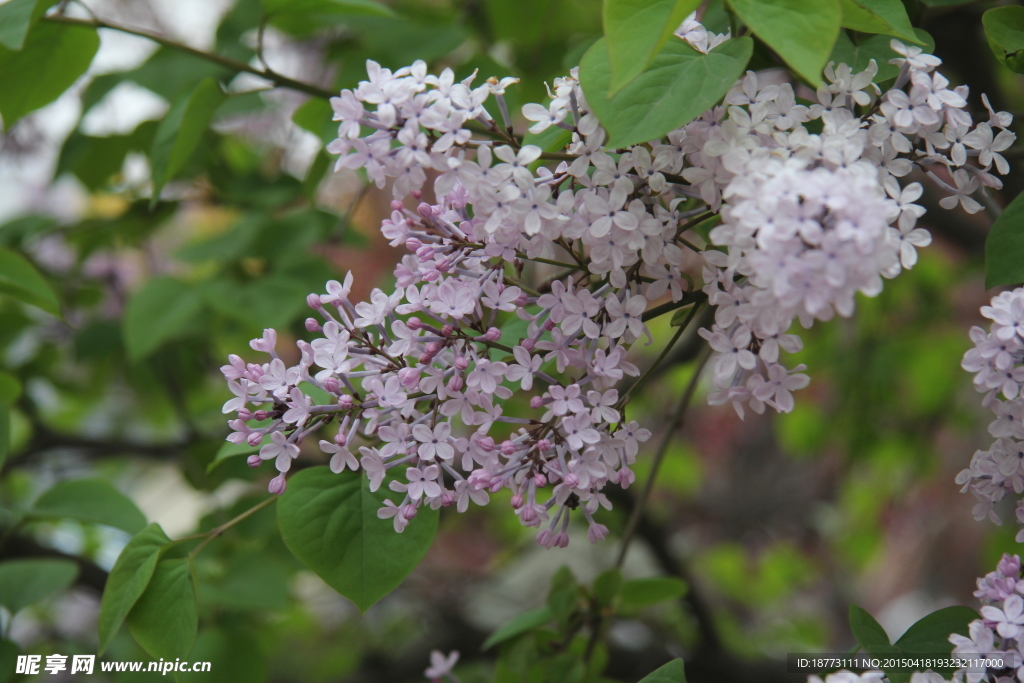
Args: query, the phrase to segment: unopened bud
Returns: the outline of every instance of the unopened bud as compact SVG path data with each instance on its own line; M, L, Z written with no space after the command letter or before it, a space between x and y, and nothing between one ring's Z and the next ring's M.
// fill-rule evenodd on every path
M255 447L260 445L262 441L263 436L262 432L258 431L253 431L248 434L246 438L247 443L251 447Z
M244 422L250 420L252 417L252 412L245 408L242 408L237 411L237 415L238 419Z
M422 279L429 282L433 282L441 277L441 273L437 269L431 268L424 272L422 276Z
M404 519L411 520L417 515L418 511L417 506L410 504L402 507L401 509L401 513Z
M443 506L448 507L452 505L455 501L455 498L451 491L444 490L441 497L441 502Z
M521 293L520 296L515 299L513 303L518 307L522 307L526 305L528 300L528 297L526 293Z
M541 473L536 473L533 478L534 483L537 487L542 488L547 485L548 481L546 476Z
M307 296L307 304L311 309L317 310L322 307L322 303L319 295L312 293Z
M457 370L461 372L466 370L469 365L469 360L464 356L458 356L454 361L454 365Z
M429 218L433 216L433 209L428 203L422 202L417 207L417 213L421 216L425 218Z
M479 447L484 451L489 453L493 451L495 447L495 443L493 437L487 436L482 438L478 440Z
M510 503L513 509L519 509L524 505L524 500L521 494L516 494L512 496Z
M546 438L542 438L537 441L536 445L538 452L546 452L552 450L552 444L550 440Z
M573 473L569 473L563 478L563 482L566 487L571 488L577 488L579 485L579 480L577 476Z
M432 355L436 355L442 348L440 342L431 342L426 345L425 349L426 353Z
M259 468L263 461L261 457L257 454L251 454L247 459L247 465L251 468Z
M508 456L512 456L516 452L517 448L515 443L510 440L505 440L501 445L501 451L503 455Z
M566 548L569 543L569 538L567 532L560 532L555 535L554 541L554 545L560 548Z
M462 390L465 385L463 378L459 375L455 375L449 380L447 384L447 388L452 392L458 392Z
M399 200L396 199L391 201L390 208L394 211L401 211L404 207L403 203Z
M420 376L420 372L417 368L406 367L398 371L398 375L402 386L410 390L414 390L418 385Z
M542 396L533 396L530 401L530 407L535 410L541 408L544 404Z
M553 320L549 318L549 319L545 321L543 327L546 331L550 331L554 329L557 324Z
M415 238L408 238L405 244L407 250L415 254L423 245L421 241Z
M423 194L422 191L417 189L412 191L411 194L414 198L418 200L422 199Z
M442 336L446 337L450 337L454 331L454 327L449 324L445 324L442 328L441 332Z
M262 421L267 419L269 415L266 410L261 409L253 412L253 418L258 421Z
M352 408L353 404L353 398L350 394L345 394L339 397L338 402L339 407L346 410Z
M323 384L325 391L334 394L338 394L341 388L341 383L338 378L333 377L329 377L324 380Z
M314 332L318 332L322 331L322 327L316 319L311 317L306 319L305 323L305 327L307 331Z
M273 494L279 495L285 492L287 484L283 474L280 474L269 481L268 491Z
M502 334L500 329L496 327L490 327L484 335L487 340L492 342L496 342L500 339Z
M344 432L339 431L335 436L333 440L335 444L341 447L345 446L347 442L347 438Z
M434 250L432 246L426 245L422 245L414 254L422 261L428 261L432 259L434 255Z
M529 352L533 351L535 347L535 340L531 338L527 338L522 341L521 346Z

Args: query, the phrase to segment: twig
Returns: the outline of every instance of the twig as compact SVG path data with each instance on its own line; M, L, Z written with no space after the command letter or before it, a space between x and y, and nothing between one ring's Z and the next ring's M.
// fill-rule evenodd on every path
M694 393L703 369L710 355L710 349L706 347L702 357L698 360L692 376L677 404L673 418L666 428L653 459L650 472L641 493L631 514L622 538L619 554L615 566L621 568L623 564L630 544L634 536L645 505L653 489L660 465L664 458L675 432L683 425L685 413Z

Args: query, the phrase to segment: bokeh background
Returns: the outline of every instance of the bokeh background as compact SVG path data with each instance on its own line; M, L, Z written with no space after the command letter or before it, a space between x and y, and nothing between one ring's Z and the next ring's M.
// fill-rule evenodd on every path
M65 593L16 615L0 615L0 630L26 653L95 653L98 603L106 573L129 536L109 527L65 521L11 525L12 516L57 482L86 476L109 480L174 538L225 521L263 495L268 473L248 470L239 458L210 467L228 432L219 407L230 396L216 368L269 326L286 340L304 334L305 295L352 270L358 297L392 282L391 269L400 256L377 233L391 197L352 172L334 173L323 143L333 137L329 104L140 38L101 29L101 49L87 74L59 100L4 129L0 143L0 244L26 254L59 292L64 319L0 297L0 366L11 376L11 448L0 472L0 559L68 555L82 566L77 583ZM629 576L680 574L692 585L687 599L619 621L611 631L609 678L634 681L673 656L685 656L692 680L791 680L780 663L786 652L844 651L854 642L845 623L851 601L871 611L893 637L933 609L952 604L973 605L974 577L989 571L1002 552L1015 550L1012 509L1003 509L1006 527L972 520L972 501L952 479L987 442L987 414L959 363L984 302L983 245L991 217L939 210L936 196L927 195L925 224L936 238L917 264L874 299L859 298L857 314L804 332L811 383L790 415L738 417L729 407L707 407L703 387L669 450L626 570ZM430 649L461 650L463 680L493 680L493 652L478 652L486 634L511 617L543 602L551 576L564 563L584 583L613 564L629 498L604 516L614 535L592 547L578 528L569 549L543 551L497 496L490 506L461 516L445 510L432 551L402 587L364 615L291 558L277 534L273 510L263 511L216 542L200 556L201 633L191 659L212 659L214 672L183 680L395 682L421 680ZM387 17L360 2L337 2L337 12L284 12L267 23L257 0L84 0L94 15L333 90L357 84L369 58L393 69L424 58L435 71L449 65L459 77L518 75L523 81L509 91L511 109L544 96L544 82L566 72L601 32L599 0L393 0ZM995 63L981 33L980 14L995 2L908 2L916 22L934 36L947 78L971 85L971 107L981 112L980 92L987 92L996 109L1024 110L1021 79ZM222 81L231 93L181 176L151 203L148 154L157 122L176 98L207 76ZM671 405L691 375L697 340L690 340L630 408L658 437ZM163 314L128 352L124 339L139 297L152 296L154 284L170 291ZM146 659L125 631L111 650L112 659ZM1006 204L1024 185L1017 167L997 201ZM308 444L299 461L322 463L316 444ZM656 347L634 349L638 365L652 362ZM89 18L80 4L70 3L67 15ZM645 481L648 465L640 458L637 481ZM665 319L654 336L667 339ZM123 674L116 681L154 679Z

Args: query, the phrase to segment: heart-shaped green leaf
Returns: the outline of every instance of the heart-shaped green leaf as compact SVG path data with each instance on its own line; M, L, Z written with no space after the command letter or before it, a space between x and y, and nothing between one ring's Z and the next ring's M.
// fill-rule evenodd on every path
M417 516L401 534L395 532L391 520L378 518L377 513L386 498L400 504L403 496L389 490L386 483L375 492L370 492L362 473L347 471L336 475L326 467L315 467L298 472L289 479L287 491L278 503L278 520L284 542L296 557L342 595L351 600L363 612L397 587L416 566L429 548L437 529L438 512L421 507Z

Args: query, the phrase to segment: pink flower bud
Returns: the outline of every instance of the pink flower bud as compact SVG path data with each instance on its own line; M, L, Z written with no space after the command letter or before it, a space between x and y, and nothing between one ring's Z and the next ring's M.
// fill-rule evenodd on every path
M285 492L287 484L283 474L282 473L270 480L268 487L268 491L273 494L279 495Z
M549 451L552 449L552 444L550 440L546 438L542 438L537 441L536 445L538 452L542 452L541 453Z
M518 307L522 307L526 305L528 301L528 297L526 293L521 293L520 296L515 299L513 303Z
M339 407L346 410L351 409L353 405L353 398L350 394L345 394L339 397L338 402Z
M541 408L544 404L542 396L533 396L530 401L530 407L535 410Z
M423 245L421 241L416 238L408 238L405 244L407 250L415 254Z
M305 323L305 327L307 331L314 332L320 332L322 329L320 325L316 319L311 317L306 319Z
M426 353L432 355L436 355L442 348L440 342L431 342L426 345L425 349Z
M536 541L541 546L550 549L554 543L553 533L549 530L545 529L538 534Z
M422 321L417 317L413 316L408 320L406 324L409 329L413 331L419 331L422 327Z
M545 321L543 327L546 331L550 331L554 329L557 324L553 320L549 318L549 319Z
M319 295L310 293L307 297L306 301L308 306L313 309L316 310L320 309L322 306Z
M521 494L514 494L510 502L513 509L519 509L524 505L524 500Z
M401 507L401 514L405 520L411 520L417 515L418 511L417 507L413 504L409 504Z
M477 469L472 471L467 479L468 483L477 490L481 490L490 486L492 477L486 470L481 469Z
M433 216L433 208L429 204L425 203L420 203L417 207L417 213L421 216L425 218L429 218Z
M490 327L487 331L484 336L487 340L492 342L496 342L500 340L502 334L500 329L496 327Z
M448 389L452 392L458 392L462 390L465 385L465 383L462 377L458 375L456 375L451 378L447 384Z
M403 203L399 200L396 199L391 201L390 208L394 211L401 211L404 207Z
M432 259L434 254L434 250L432 246L424 245L415 252L417 257L422 261L427 261Z
M244 422L250 420L252 417L252 412L245 408L238 409L237 415L238 419Z
M441 500L443 507L449 507L455 502L455 498L452 492L446 490L442 492Z
M563 482L566 487L571 488L577 488L579 485L579 480L577 476L573 473L569 473L563 478Z
M422 199L423 194L422 191L417 189L412 191L411 194L413 198L418 200Z
M530 338L527 338L522 341L521 346L529 352L533 351L536 343L534 339Z
M450 267L450 262L447 258L440 259L435 262L435 267L438 272L443 273L448 271Z
M251 381L258 382L263 375L263 367L257 364L251 363L247 367L248 374Z
M566 548L569 543L569 538L566 532L562 531L555 535L554 541L554 545L560 548Z
M504 486L504 481L500 478L493 478L489 490L492 493L496 493L501 490Z
M341 382L337 378L333 377L329 377L324 380L323 384L325 391L333 394L337 394L341 388Z
M399 370L398 375L403 387L410 390L414 390L418 385L420 377L420 370L416 368L406 367Z
M247 465L251 468L259 468L263 461L258 454L251 454L247 459Z
M501 451L503 455L508 456L512 456L516 452L517 448L515 443L510 440L505 440L501 445Z
M442 328L441 332L442 336L446 337L450 337L454 331L454 327L449 324L445 324Z
M335 444L341 447L345 446L347 442L347 438L344 432L339 431L335 436L333 440Z
M437 270L432 268L425 271L422 276L422 279L429 282L433 282L441 277L441 273Z
M248 434L246 438L247 443L250 447L254 447L259 446L262 441L263 436L262 432L258 431L253 431Z
M624 489L628 488L631 484L635 482L635 475L629 467L624 467L616 474L615 481Z
M535 509L532 506L528 506L521 509L519 515L521 523L529 526L533 526L539 521L539 517Z
M463 356L458 356L454 361L454 365L457 370L461 372L466 370L469 365L469 360Z
M495 447L495 443L493 438L489 436L485 436L487 437L480 438L478 442L480 449L484 451L489 453L493 451Z
M608 532L608 528L601 524L593 523L588 529L588 540L593 544L604 540Z
M423 353L418 357L418 362L423 365L427 365L431 363L433 359L433 355L429 353Z
M547 485L548 481L546 476L542 473L538 473L534 475L533 480L536 486L542 488Z

